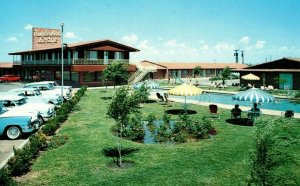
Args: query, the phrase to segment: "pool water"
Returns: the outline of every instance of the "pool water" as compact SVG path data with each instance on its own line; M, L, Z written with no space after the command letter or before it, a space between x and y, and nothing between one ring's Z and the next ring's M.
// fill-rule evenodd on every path
M245 101L241 101L233 100L232 98L233 94L210 93L209 93L203 93L203 94L196 96L187 96L186 99L189 100L196 100L200 102L208 102L224 104L228 105L232 105L232 108L235 104L239 104L241 106L245 106L252 107L253 103ZM291 102L287 99L278 99L278 101L269 103L259 103L258 106L260 109L264 109L281 111L292 110L296 112L300 113L300 104L295 104ZM184 99L184 97L174 96L175 97Z

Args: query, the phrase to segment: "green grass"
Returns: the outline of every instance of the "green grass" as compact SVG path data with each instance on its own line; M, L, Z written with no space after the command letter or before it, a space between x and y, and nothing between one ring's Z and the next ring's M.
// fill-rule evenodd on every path
M246 185L249 178L249 171L248 167L249 159L249 152L253 145L253 141L252 137L254 128L227 124L225 120L230 118L229 110L220 109L221 119L213 119L213 125L216 129L218 134L212 138L190 143L174 145L157 144L155 145L136 143L125 139L122 143L139 149L140 150L124 159L135 161L134 167L121 170L109 168L107 166L111 159L101 154L102 149L109 146L114 146L117 142L116 137L111 134L110 130L115 121L106 116L106 109L108 100L100 99L108 95L100 90L88 90L86 94L78 104L76 109L62 127L58 134L69 136L69 141L64 145L56 149L50 150L44 153L36 160L28 177L21 185ZM172 108L181 108L182 104L176 104L172 107L167 107L158 103L144 104L141 110L144 117L148 116L149 113L153 113L162 118L164 110ZM204 115L209 113L207 107L196 105L190 105L189 108L199 112L192 117L200 119ZM298 156L300 150L298 145L294 154ZM299 170L295 168L298 178L300 181L300 174ZM299 131L300 125L296 125L295 131ZM271 119L275 116L261 116ZM172 116L175 120L177 116Z

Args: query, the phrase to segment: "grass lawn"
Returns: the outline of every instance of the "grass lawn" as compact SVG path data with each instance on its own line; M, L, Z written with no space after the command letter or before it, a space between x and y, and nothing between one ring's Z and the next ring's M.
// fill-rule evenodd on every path
M103 148L115 145L117 141L116 137L111 134L110 130L115 121L106 116L107 103L109 100L101 99L108 94L100 90L88 90L76 107L77 109L73 111L69 118L58 132L61 135L69 135L68 143L56 149L47 151L38 158L32 167L31 172L26 175L23 179L22 185L246 185L250 174L248 166L249 158L249 152L253 144L253 139L252 139L254 127L250 127L226 124L225 120L231 117L229 110L220 109L221 119L213 119L213 125L216 129L218 134L212 138L190 143L174 145L158 144L153 145L137 143L126 140L123 143L129 146L138 148L140 150L124 159L135 161L134 166L128 169L119 170L119 169L108 168L107 165L112 159L104 156L101 152ZM150 103L144 105L141 110L145 118L150 113L154 113L161 118L165 109L181 108L182 104L176 104L172 107L167 107L158 103ZM209 113L207 107L196 105L190 105L189 108L199 112L192 117L200 119L204 115ZM293 149L299 154L300 150L299 145ZM299 180L300 182L300 174L299 170L295 168ZM299 121L295 119L298 124L296 130L300 131ZM271 119L275 116L261 116ZM175 120L178 116L172 116ZM298 154L298 162L300 162Z

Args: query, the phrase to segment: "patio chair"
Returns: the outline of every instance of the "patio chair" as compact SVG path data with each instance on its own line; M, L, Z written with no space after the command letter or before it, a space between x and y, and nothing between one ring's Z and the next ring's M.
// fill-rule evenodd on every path
M174 103L174 101L170 101L168 98L169 94L168 96L168 93L164 93L164 97L166 104L170 105L168 104L172 103ZM172 104L172 105L173 105L174 104Z
M239 105L235 105L235 109L234 107L231 111L231 118L234 119L241 119L241 114L242 112L240 108L239 109Z
M162 101L163 102L164 102L164 98L161 94L157 92L156 94L158 99Z
M281 113L281 115L283 115L287 118L295 117L294 116L294 111L292 110L286 110L286 111Z
M218 106L214 104L210 104L212 105L209 105L210 115L212 117L218 117L216 118L220 119L220 114L218 112Z

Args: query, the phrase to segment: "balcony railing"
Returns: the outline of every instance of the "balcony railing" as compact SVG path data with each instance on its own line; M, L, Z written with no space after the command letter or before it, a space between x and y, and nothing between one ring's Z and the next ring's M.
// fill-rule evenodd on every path
M119 62L128 63L129 63L129 60L127 59L94 59L96 60L88 59L81 58L79 59L74 59L76 60L68 59L64 59L64 65L105 65L110 64L115 61ZM56 59L58 60L40 60L22 61L14 61L13 64L16 65L61 65L61 59Z

